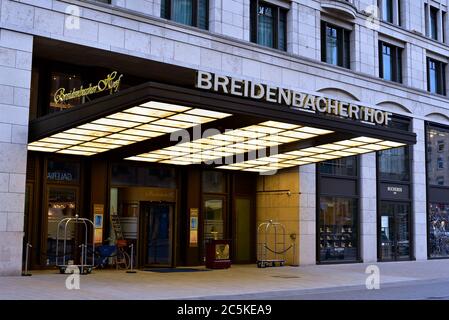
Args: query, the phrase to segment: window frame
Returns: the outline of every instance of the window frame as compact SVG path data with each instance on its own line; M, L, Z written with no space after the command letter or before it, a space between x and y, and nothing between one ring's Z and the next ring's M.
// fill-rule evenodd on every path
M446 68L447 64L446 63L436 59L429 57L428 56L426 60L427 82L427 90L428 92L441 95L446 96ZM431 62L435 64L435 72L437 73L436 84L436 92L432 92L430 82L431 78L430 73L430 68Z
M251 0L250 5L250 42L266 47L283 51L287 52L287 44L288 40L287 35L288 15L287 17L288 9L274 4L270 2L261 0ZM273 47L266 46L258 43L258 35L259 31L258 27L259 19L258 9L261 4L265 6L273 8L273 21L274 19L273 28ZM279 42L281 13L285 14L285 27L283 31L283 35L285 40L284 46L285 47L281 48Z
M379 77L387 81L393 81L391 82L401 83L403 82L403 78L402 74L403 70L403 66L402 65L403 61L402 57L403 49L399 47L382 40L379 40L378 51L379 49ZM392 63L393 74L392 75L392 79L385 79L384 70L384 59L383 50L384 46L390 48Z
M321 61L328 64L335 65L327 61L327 28L332 28L336 29L337 33L337 62L336 66L348 69L351 69L351 65L350 60L351 56L350 51L350 36L352 31L337 25L321 20Z
M199 7L200 7L198 2L202 0L192 0L192 23L190 26L202 29L203 30L209 30L209 17L210 1L208 0L204 0L202 1L206 1L206 7L207 7L205 19L206 23L205 28L200 27L199 24L200 19L199 16L199 11L200 13ZM160 14L161 18L163 18L174 22L182 24L182 23L172 20L173 14L173 6L172 4L173 0L162 0L161 3L161 10ZM163 3L165 3L165 14L164 16L162 10L163 8Z
M439 30L438 25L438 13L439 9L434 7L431 4L429 7L429 18L428 16L429 22L429 27L428 32L429 32L428 36L432 39L438 41ZM432 22L433 15L435 17L434 21L434 25ZM432 33L433 28L435 34Z

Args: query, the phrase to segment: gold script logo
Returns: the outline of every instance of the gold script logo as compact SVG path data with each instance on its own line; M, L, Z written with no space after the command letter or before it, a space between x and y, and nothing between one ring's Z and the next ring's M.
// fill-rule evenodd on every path
M86 89L81 86L79 90L74 89L66 94L66 88L60 88L55 92L54 97L54 103L60 104L68 101L74 99L102 92L108 90L110 94L117 92L119 90L121 81L123 74L117 77L118 73L115 71L110 74L108 74L106 78L101 80L93 87L91 83Z

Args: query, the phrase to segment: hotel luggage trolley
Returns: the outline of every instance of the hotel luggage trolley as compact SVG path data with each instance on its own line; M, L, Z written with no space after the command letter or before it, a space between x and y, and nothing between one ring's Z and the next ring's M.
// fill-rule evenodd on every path
M292 245L286 248L286 238L285 227L283 224L269 220L258 225L257 260L257 268L274 267L277 265L282 266L286 263L286 252L291 249Z
M95 229L94 224L92 221L86 218L81 218L77 215L73 218L65 218L59 221L57 229L56 248L56 265L59 269L61 274L66 273L66 270L72 268L79 268L80 274L87 274L91 273L94 267L95 255L94 250L92 250L91 264L87 264L88 252L88 237L89 229L91 229L92 241L92 248L95 248L94 229ZM70 261L67 257L67 246L68 232L71 231L67 229L71 224L84 226L84 243L80 245L81 249L81 264L77 265L69 263ZM59 254L59 243L61 240L63 243L63 249L62 262ZM63 241L60 236L61 228L62 226L64 230L64 234ZM74 258L72 253L72 259Z

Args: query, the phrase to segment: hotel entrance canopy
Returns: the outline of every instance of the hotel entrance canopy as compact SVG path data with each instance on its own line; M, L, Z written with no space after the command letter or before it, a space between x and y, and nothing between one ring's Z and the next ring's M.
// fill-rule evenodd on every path
M336 115L318 111L322 108L336 106L337 102L320 97L296 96L294 92L247 84L248 89L243 89L242 84L226 82L221 78L218 84L203 83L203 89L208 89L208 84L219 90L206 90L186 88L151 82L56 113L30 121L28 150L60 154L68 154L108 159L121 159L179 165L196 165L205 164L222 169L256 172L264 172L393 148L417 143L415 134L386 126L391 114L349 104L342 110L340 106ZM237 88L247 90L247 97L226 94L226 88L238 92ZM370 114L375 121L365 121Z

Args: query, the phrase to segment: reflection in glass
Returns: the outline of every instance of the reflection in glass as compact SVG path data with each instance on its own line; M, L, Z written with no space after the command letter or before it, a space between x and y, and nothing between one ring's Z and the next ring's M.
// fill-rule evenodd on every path
M430 203L429 206L429 248L430 252L429 253L430 257L434 258L443 257L449 257L449 225L448 227L449 219L449 203Z
M204 171L202 175L202 180L203 192L206 193L224 193L226 190L226 177L224 173L219 171Z
M427 134L427 163L428 181L430 185L449 186L449 170L440 168L449 168L449 129L433 127L429 127Z
M433 93L438 93L438 77L437 66L435 62L436 61L429 60L429 71L428 69L429 75L429 91Z
M223 215L223 199L209 199L204 201L204 237L205 243L209 239L223 239L224 226Z
M381 259L385 260L410 259L410 226L409 222L410 214L410 205L405 203L383 202L381 204L381 226L380 245Z
M384 21L388 22L393 23L393 0L383 0L382 3L382 17Z
M258 10L258 22L257 43L264 46L273 47L274 31L274 22L273 9L271 6L263 5L259 5Z
M338 159L323 162L319 164L319 170L321 174L326 174L340 176L357 176L357 157L353 156L354 157L349 157Z
M435 7L430 7L430 37L435 40L438 40L438 21L437 17L438 13L438 9L434 8Z
M357 224L357 199L334 197L321 197L320 200L319 226L320 230L320 262L331 261L355 261L357 258L358 235Z
M116 185L129 186L155 187L164 188L176 188L176 172L174 168L144 166L134 166L122 164L114 164L112 167L112 174L111 176L112 184Z
M147 234L147 247L146 264L151 265L170 265L170 221L172 206L168 204L156 204L152 203L145 208L146 212Z
M385 180L396 181L410 181L409 172L409 147L399 147L401 148L396 148L382 151L378 152L379 162L379 170L380 178Z
M382 49L383 61L382 59L383 67L383 79L392 81L393 79L393 59L391 49L391 47L384 44L382 44Z
M47 242L47 265L51 265L55 264L56 252L56 242L58 230L58 224L62 219L75 217L76 213L76 193L75 189L65 188L50 187L48 193L48 208L47 215L48 219ZM74 250L75 228L75 224L69 224L67 230L66 238L63 226L59 231L59 240L67 240L67 246L66 250L67 258L69 258ZM63 247L59 245L59 251L58 255L62 258L63 252Z
M326 62L330 64L337 65L338 65L338 34L337 29L333 27L327 26L326 29Z
M193 9L193 0L172 0L172 7L173 5L172 12L172 20L183 24L189 25L193 25L193 15L192 17Z

